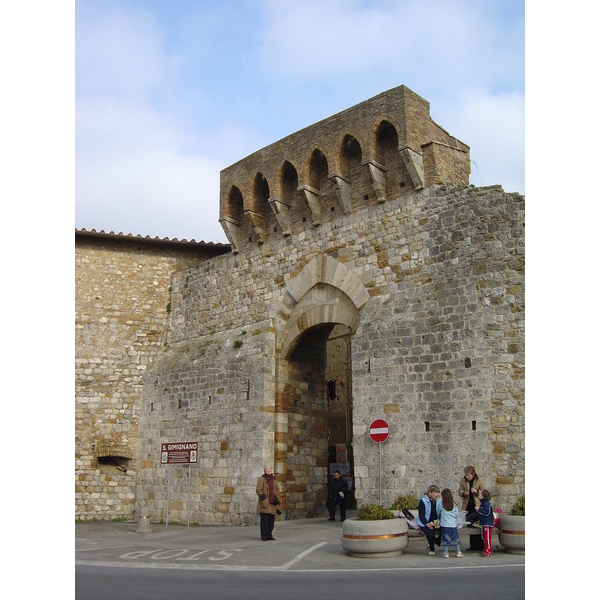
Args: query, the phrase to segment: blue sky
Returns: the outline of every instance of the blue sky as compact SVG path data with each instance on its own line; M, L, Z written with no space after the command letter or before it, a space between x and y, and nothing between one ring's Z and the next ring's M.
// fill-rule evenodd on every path
M176 0L75 0L75 227L172 238L227 242L218 221L219 171L274 141L402 83L431 102L431 118L471 147L473 185L501 184L506 191L525 192L525 56L524 2L511 0L313 0L293 1L271 0Z

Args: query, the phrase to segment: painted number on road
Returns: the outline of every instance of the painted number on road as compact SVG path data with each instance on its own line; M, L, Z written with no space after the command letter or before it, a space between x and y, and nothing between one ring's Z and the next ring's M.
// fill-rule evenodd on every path
M143 551L133 551L120 556L119 559L134 560L142 558L153 560L165 560L174 559L180 561L185 560L187 561L198 560L200 556L210 551L204 550L200 551L188 549L154 549ZM228 559L237 552L241 552L241 549L225 549L216 552L215 554L207 557L209 561L220 561Z

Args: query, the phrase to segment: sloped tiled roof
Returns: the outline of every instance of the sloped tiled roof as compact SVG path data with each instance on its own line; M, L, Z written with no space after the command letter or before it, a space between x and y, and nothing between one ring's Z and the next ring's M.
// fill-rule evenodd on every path
M75 229L75 235L83 237L100 238L126 242L129 241L138 243L165 244L172 246L178 246L212 248L226 251L230 249L230 244L225 244L218 242L210 242L181 239L164 237L164 238L146 236L129 234L109 232L102 230L98 232L94 229L89 230L83 229Z

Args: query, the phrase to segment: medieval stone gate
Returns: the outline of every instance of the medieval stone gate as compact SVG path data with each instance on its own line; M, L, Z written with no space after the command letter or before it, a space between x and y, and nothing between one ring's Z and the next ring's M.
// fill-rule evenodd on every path
M384 416L390 425L382 472L382 501L389 505L400 492L421 495L430 482L456 489L464 464L475 464L499 504L509 504L524 492L524 197L496 187L469 187L469 148L430 119L428 102L402 85L298 132L238 162L221 172L220 220L233 250L175 271L164 285L166 324L155 336L153 356L145 357L143 383L138 380L116 422L82 431L82 449L106 448L129 460L127 500L116 517L146 507L154 521L164 518L168 496L170 519L203 523L250 523L256 520L255 482L265 463L273 463L283 489L284 518L311 516L325 511L328 467L336 459L335 443L345 447L357 503L378 501L378 460L367 432L372 419ZM168 484L167 471L160 463L161 442L198 440L200 461L191 470L191 499L187 503L188 471L175 469ZM89 516L102 509L94 497L81 498ZM116 433L126 419L132 426L128 436ZM86 485L98 476L89 468L84 475ZM120 399L105 387L110 405ZM92 413L98 398L84 398Z

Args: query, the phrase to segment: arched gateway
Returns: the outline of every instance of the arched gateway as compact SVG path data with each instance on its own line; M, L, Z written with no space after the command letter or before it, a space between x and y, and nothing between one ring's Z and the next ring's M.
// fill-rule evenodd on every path
M326 505L328 475L334 463L351 482L353 473L352 449L351 338L360 321L359 311L369 298L368 292L355 274L342 263L326 255L319 255L311 260L288 285L273 317L276 328L275 468L285 483L284 507L288 518L312 516L324 511Z

